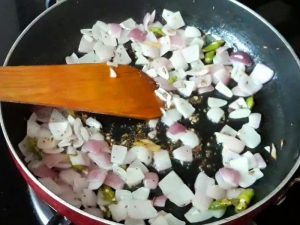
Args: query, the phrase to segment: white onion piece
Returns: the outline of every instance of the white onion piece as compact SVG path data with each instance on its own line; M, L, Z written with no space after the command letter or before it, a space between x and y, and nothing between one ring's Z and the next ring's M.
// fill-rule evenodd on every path
M52 192L57 195L61 195L63 192L62 188L51 178L50 177L46 177L44 178L39 178L39 181L47 188Z
M147 172L149 173L145 173L145 177L144 178L143 183L146 188L152 189L156 189L156 188L158 184L159 178L157 174L153 172Z
M26 131L27 136L32 137L37 137L41 126L36 122L31 120L28 120L27 123L27 133Z
M130 18L120 23L120 26L125 29L127 30L131 30L135 28L137 24L136 23L132 18Z
M259 128L261 121L261 117L263 116L259 113L251 113L249 116L249 122L246 124L249 125L251 127L253 127L255 129Z
M226 105L227 103L227 101L222 99L212 97L208 97L207 103L209 107L213 108L214 107L221 107Z
M115 52L115 56L113 60L113 62L121 65L126 65L131 63L131 61L132 61L125 48L123 45L119 45L116 50Z
M186 132L180 135L179 138L183 144L192 148L193 148L199 145L200 141L198 137L194 132L189 130L189 131Z
M143 42L146 38L146 33L137 28L133 29L132 29L129 34L129 38L133 41L138 42Z
M66 64L75 64L79 63L79 59L77 55L74 53L73 53L69 56L65 57Z
M188 146L183 146L181 147L180 147L172 151L173 157L178 160L182 162L192 162L193 160L193 156L192 149Z
M88 117L85 122L87 126L92 127L98 130L102 128L102 124L97 120L95 118L89 117Z
M130 187L137 185L142 182L141 181L145 178L143 177L145 177L143 172L140 168L136 167L129 167L126 172L127 172L126 184Z
M174 193L174 192L178 191L179 187L180 187L184 184L180 177L173 171L171 171L161 180L160 180L159 184L158 184L164 195L168 196L170 193Z
M78 63L83 64L95 63L98 62L98 58L94 51L90 51L90 52L86 54L79 58L79 59Z
M260 153L255 153L254 155L255 161L256 159L257 168L262 169L266 168L267 166L267 165L265 161L261 155Z
M123 189L124 185L124 181L117 175L111 171L110 170L107 174L107 175L105 179L104 184L110 187L111 187L116 190L119 189Z
M228 107L231 109L235 110L244 108L248 108L246 101L245 102L244 98L241 97L237 99L231 103L230 103Z
M202 87L198 89L198 92L200 95L205 93L214 91L214 87L211 85L210 85L206 87Z
M219 81L215 87L216 90L225 96L229 98L231 98L233 95L232 91L220 81Z
M259 63L257 63L252 72L250 75L251 78L260 83L263 84L267 83L270 79L271 80L274 74L274 71L267 66L263 64Z
M223 147L227 148L237 153L241 153L244 149L245 145L242 141L238 140L237 138L222 134L222 133L215 132L216 138L218 144L222 143L223 145Z
M148 28L148 26L154 22L156 12L155 10L151 13L153 14L147 13L146 14L143 19L143 24L144 28L147 32Z
M191 95L195 88L195 83L194 81L190 81L184 80L183 83L183 87L178 88L178 90L183 96L188 97Z
M131 151L135 151L136 157L139 161L147 165L149 165L152 161L152 152L147 149L146 147L140 146L135 146L131 148Z
M81 39L79 44L78 51L82 53L88 53L94 50L93 49L95 43L93 39L94 38L92 38L87 35L83 35Z
M209 69L213 79L212 80L214 84L219 84L217 83L221 82L225 85L227 85L230 80L230 76L229 72L226 68L226 67L220 64L214 64L216 65L212 65Z
M48 177L52 178L56 178L57 177L57 173L51 169L46 166L42 164L41 164L37 167L35 167L30 170L34 173L32 174L36 175L38 177L43 178Z
M119 145L114 145L112 146L111 157L111 162L116 164L118 165L122 165L124 162L126 157L127 151L127 147Z
M218 185L223 189L228 190L233 188L233 186L226 182L224 180L219 171L215 174L215 178L216 180Z
M58 110L54 109L51 114L49 121L49 129L51 132L55 140L62 140L65 136L66 135L65 133L67 130L68 126L68 122L67 120ZM72 131L71 129L71 134L68 134L68 136L72 135Z
M161 100L165 102L171 101L172 97L172 95L162 88L161 87L159 88L154 91L157 97L158 96L160 99Z
M168 225L168 223L166 219L165 219L163 215L159 215L158 217L152 219L150 224L153 225Z
M147 32L146 35L146 40L150 42L151 43L157 43L158 41L157 37L156 36L153 32L149 31L151 32Z
M92 30L92 34L93 38L97 40L101 39L102 35L101 36L102 32L106 32L108 31L108 27L107 24L102 21L98 21L93 25Z
M178 112L182 114L184 118L188 118L194 113L195 109L188 101L182 98L176 97L174 97L173 100L173 102L175 106L178 111Z
M191 63L199 59L199 56L200 50L198 45L192 45L187 47L183 49L182 50L182 54L184 58L187 63Z
M104 31L106 32L101 32L101 39L104 45L109 46L116 47L117 45L117 39L108 33L108 31Z
M134 219L127 217L125 220L124 224L127 225L145 225L145 224L144 220L140 219Z
M129 166L129 168L140 168L143 173L145 174L149 172L148 168L141 162L137 159L135 159Z
M80 174L76 172L72 169L65 169L67 170L63 170L59 172L59 177L63 182L72 186L73 186L74 182L74 179L80 178L81 176Z
M224 110L223 110L220 108L215 107L215 108L208 109L210 110L207 113L207 117L211 122L215 123L219 123L223 117L225 113Z
M207 86L211 85L212 81L212 78L210 74L208 74L199 76L198 75L190 79L193 80L194 80L196 84L196 85L198 88L209 87Z
M252 152L248 151L242 154L242 156L246 158L247 158L248 162L248 168L251 169L255 168L257 167L257 163L255 158Z
M205 193L207 191L208 187L213 185L215 184L215 180L212 178L206 175L203 171L198 174L194 185L195 191L203 192Z
M185 26L185 24L180 12L178 11L173 13L172 13L168 16L164 18L166 20L167 24L170 28L175 29L175 30L180 28L184 26Z
M255 82L256 81L249 76L245 74L239 79L238 86L242 92L243 92L249 95L252 95L258 92L263 87L261 83Z
M242 188L231 188L233 189L228 189L226 195L228 199L233 199L238 198L240 194L243 190Z
M236 62L241 63L245 65L249 66L253 63L252 62L250 55L247 53L242 51L239 51L235 52L230 55L230 59L232 62Z
M90 171L89 172L87 177L88 183L88 188L91 190L96 190L100 188L104 182L107 175L107 171L99 168L99 169L97 168Z
M237 131L235 130L231 127L227 125L223 125L225 126L221 129L220 133L231 136L235 137L237 135Z
M227 52L228 47L227 46L223 46L223 47L218 48L216 52L216 54L213 59L213 63L216 64L231 65L231 63L228 51Z
M173 203L179 207L183 207L191 203L193 198L194 198L194 194L193 193L187 185L183 184L182 185L178 187L178 190L167 195L168 199Z
M184 214L184 215L188 222L193 223L201 222L209 219L213 217L212 213L209 211L204 211L202 212L197 209L194 207L192 207L188 212Z
M104 44L102 42L98 42L94 45L94 49L96 53L96 54L98 57L100 62L104 62L103 63L111 59L114 55L114 47L102 45Z
M153 120L149 120L148 123L149 128L153 128L152 129L156 128L157 124L159 120L157 119L151 119Z
M100 152L102 153L88 153L88 157L94 162L101 168L107 170L111 169L112 167L112 165L110 159L111 158L109 154L104 152Z
M126 219L128 215L128 208L127 210L128 205L124 202L121 201L116 204L112 204L108 206L110 212L111 212L113 220L117 222L119 222Z
M234 119L239 119L249 117L249 116L251 112L247 107L247 109L245 108L241 109L238 109L233 111L229 113L229 118Z
M112 171L117 175L123 180L126 181L127 177L127 173L126 172L124 168L123 170L123 168L119 166L114 164L112 167Z
M201 33L199 29L195 27L191 26L187 26L185 29L185 37L190 38L192 38L201 37Z
M149 196L150 192L150 189L149 189L145 187L140 187L142 188L139 188L136 190L132 192L132 197L137 200L147 200Z
M128 215L130 218L137 219L148 219L153 218L157 216L157 211L153 206L151 201L149 200L133 200L135 201L131 201L129 205L128 203Z
M168 71L172 69L173 68L172 64L170 60L164 57L160 57L155 59L150 63L150 66L156 70L162 67L166 67Z
M231 71L231 77L234 81L238 83L242 75L243 76L245 73L245 69L246 69L244 64L240 63L233 62L233 67Z
M108 23L108 32L112 37L116 38L120 38L122 30L122 27L118 24L114 23L110 23L109 25Z
M171 50L171 40L169 36L164 36L159 39L160 46L161 44L160 52L160 56L163 56L164 55Z
M208 68L207 70L203 69L205 65L204 64L200 59L197 60L191 63L190 64L192 70L189 72L194 71L197 73L194 75L203 75L208 73L209 72ZM193 75L195 74L191 74L189 75ZM200 45L199 48L201 48ZM203 39L198 39L201 40Z
M246 188L254 184L256 181L257 180L263 177L264 176L262 172L257 168L256 168L252 170L251 170L248 172L241 175L241 179L239 183L239 184L242 188Z
M80 200L78 199L77 195L73 192L65 192L61 195L60 196L61 198L70 204L77 208L80 208L82 204Z
M213 186L209 186L206 192L206 195L211 198L218 200L223 199L226 197L226 191L217 185L211 185Z
M156 137L157 133L157 131L155 130L151 131L146 135L151 139L154 139Z
M158 68L156 71L159 76L167 80L169 79L169 73L166 67L162 66L163 67Z
M250 95L245 92L241 90L239 86L235 86L237 87L232 88L232 90L231 90L234 96L244 97L248 97Z
M246 146L250 148L254 148L258 146L261 142L261 136L251 127L247 125L243 125L243 126L238 132L238 137L244 142Z
M135 65L144 65L149 63L149 60L145 57L141 54L143 53L136 53L136 56L137 60L135 61ZM158 75L153 76L153 73L152 73L148 71L150 70L146 71L146 75L147 74L151 77L155 77Z
M140 44L142 52L143 55L147 57L149 57L153 59L158 58L160 55L160 48L156 45L158 44L152 44L152 42L148 42L144 41L146 42Z
M80 197L81 199L82 204L85 208L90 207L96 207L97 203L97 197L96 195L92 190L88 189L84 189L82 192Z
M209 207L213 200L212 198L207 196L205 192L201 192L198 190L196 190L194 197L192 200L192 206L196 208L202 212L205 211L207 211Z
M218 170L220 171L216 172L219 173L223 180L232 187L237 187L239 184L241 177L239 172L233 169L224 167Z
M106 152L110 152L110 149L106 141L102 140L96 140L92 139L94 140L90 140L86 142L85 142L81 149L83 153L84 152L88 152L98 154L96 153Z
M242 156L240 157L239 157L230 161L229 164L232 169L239 172L240 174L245 173L247 173L248 172L250 168L249 169L249 165L247 157Z
M89 166L90 162L86 156L86 154L81 152L82 151L76 151L76 153L74 154L69 155L69 159L71 164L74 166L78 165L85 166Z
M161 119L162 122L168 126L171 126L183 117L182 116L177 110L178 109L169 109L171 110L167 110L163 115Z
M130 39L128 35L130 31L128 30L122 30L122 31L119 38L118 39L118 43L121 44L126 44Z
M172 166L168 151L164 150L161 150L157 152L154 152L153 158L154 160L154 166L155 168L158 172L163 171L172 167Z
M224 166L226 167L230 167L230 166L229 162L234 159L238 158L241 156L237 153L229 150L230 149L224 148L222 150L222 161Z
M181 52L182 51L176 50L178 51L174 51L170 59L169 59L171 62L173 66L176 70L180 70L181 69L186 70L188 67L188 65L183 56Z
M157 207L165 207L166 201L167 201L167 197L163 195L159 195L161 196L154 197L153 201L153 205Z
M130 191L123 189L119 189L115 191L115 197L118 202L121 201L123 201L132 200L133 196L132 198L132 193Z

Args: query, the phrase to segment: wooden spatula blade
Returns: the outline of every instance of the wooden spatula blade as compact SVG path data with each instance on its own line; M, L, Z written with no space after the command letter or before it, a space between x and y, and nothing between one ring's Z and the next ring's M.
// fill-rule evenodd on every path
M116 78L110 77L109 67L104 64L81 64L79 65L32 66L4 67L0 69L0 100L10 102L27 103L32 104L66 108L76 110L125 117L143 119L151 119L160 117L162 104L159 99L155 96L154 92L156 85L152 80L133 67L127 66L120 66L114 69L117 74Z

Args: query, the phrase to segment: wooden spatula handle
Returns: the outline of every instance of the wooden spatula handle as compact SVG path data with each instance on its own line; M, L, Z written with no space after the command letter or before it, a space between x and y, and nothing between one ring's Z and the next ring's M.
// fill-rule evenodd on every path
M158 117L161 115L160 108L161 104L155 96L153 92L156 87L155 83L150 79L132 67L128 66L120 66L116 69L117 77L111 79L108 65L102 64L90 64L88 65L75 65L35 66L0 67L0 100L10 102L26 103L59 107L63 107L72 109L119 116L147 119Z

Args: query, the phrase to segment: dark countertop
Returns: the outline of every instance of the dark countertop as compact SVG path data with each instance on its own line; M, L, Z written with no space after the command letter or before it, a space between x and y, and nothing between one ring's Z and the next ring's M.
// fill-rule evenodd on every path
M0 225L37 225L37 221L33 213L27 191L26 185L14 165L8 153L1 132L0 137L0 155L1 159L0 168ZM44 0L0 0L0 62L3 62L4 58L19 33L25 28L27 24L35 18L38 14L44 10L45 4ZM240 0L245 3L264 17L276 27L290 43L300 56L300 20L299 14L300 10L300 1L294 0ZM294 224L297 217L297 212L298 199L300 199L300 186L296 185L288 194L287 199L282 205L272 207L264 212L258 219L258 224L266 225L271 223L282 224Z

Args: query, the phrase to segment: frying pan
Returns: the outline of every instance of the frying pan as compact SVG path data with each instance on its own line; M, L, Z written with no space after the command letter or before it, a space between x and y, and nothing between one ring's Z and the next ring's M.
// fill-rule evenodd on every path
M255 111L263 113L263 124L259 131L262 136L263 142L255 151L261 152L268 163L268 167L264 172L264 178L258 181L254 186L256 193L252 206L242 213L236 214L229 212L221 220L213 219L200 224L244 224L264 208L273 203L274 199L295 173L300 163L300 108L298 104L300 100L300 63L291 47L279 33L266 21L248 8L233 0L175 0L141 0L137 1L111 0L67 0L53 6L39 16L29 25L15 42L6 59L5 65L26 65L63 64L65 56L76 50L81 36L79 29L91 27L98 20L118 23L130 17L137 21L141 21L146 12L150 12L155 9L160 12L165 8L175 11L180 10L187 24L196 26L205 32L210 32L215 36L223 39L233 47L250 53L253 57L255 62L263 62L272 68L276 73L274 78L255 96L256 102ZM44 187L39 182L26 167L18 148L18 144L26 134L26 120L31 112L31 106L8 103L1 103L0 119L5 138L8 144L10 153L16 165L28 183L40 197L60 213L78 225L101 224L117 224L110 221L92 216L70 205L53 194ZM278 159L274 161L262 147L274 143L279 145L280 140L284 140L284 145L282 149L278 149ZM120 120L115 118L100 117L101 121L108 125L112 123L123 124L133 124L137 121ZM179 166L173 165L185 182L192 182L189 178L191 174L180 170ZM199 132L205 138L213 129L205 124ZM167 208L178 217L183 219L183 212L171 207ZM198 173L199 169L195 167L191 173ZM218 157L210 159L218 164ZM116 128L115 133L121 132Z

